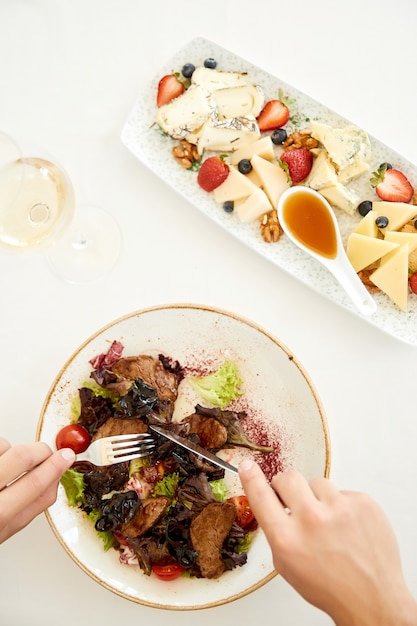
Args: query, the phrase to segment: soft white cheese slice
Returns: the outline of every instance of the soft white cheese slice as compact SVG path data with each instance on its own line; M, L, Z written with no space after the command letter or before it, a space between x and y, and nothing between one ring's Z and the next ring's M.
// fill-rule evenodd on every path
M350 262L357 273L358 272L367 267L399 246L398 244L393 242L388 242L382 239L368 237L364 235L352 232L348 239L346 249L346 253Z
M163 131L174 138L179 139L186 138L193 131L201 127L215 110L215 103L200 86L195 86L188 89L180 96L167 104L158 108L156 115L156 121Z
M340 171L357 160L368 161L371 155L371 146L369 138L366 132L360 129L350 126L342 128L334 128L328 125L312 121L311 124L312 132L312 136L320 142L328 152L330 158L338 167Z
M206 92L211 93L217 90L232 87L236 87L250 83L247 73L217 70L201 67L196 68L191 77L191 84L203 87Z
M324 187L319 190L322 195L335 207L339 208L352 216L356 210L360 200L359 196L351 189L337 182L336 184L328 187Z
M284 191L291 186L286 173L279 165L265 159L256 154L254 154L251 160L253 168L261 181L262 187L269 199L273 208L277 209L278 200Z
M369 276L370 280L393 300L402 311L406 312L408 307L408 244L399 246L385 257L381 263L378 269Z
M217 114L219 119L228 119L236 117L245 117L251 115L256 118L262 110L265 101L263 93L260 87L252 84L242 85L243 86L225 88L214 91L212 95L217 107Z
M238 149L244 145L256 141L260 136L260 132L256 120L252 116L236 118L220 121L213 117L203 125L198 134L194 136L193 140L196 144L200 155L206 150L230 152Z
M258 188L253 194L244 200L237 203L235 210L241 222L246 223L254 221L260 218L262 215L271 211L273 207L272 207L268 198L264 191L262 189Z

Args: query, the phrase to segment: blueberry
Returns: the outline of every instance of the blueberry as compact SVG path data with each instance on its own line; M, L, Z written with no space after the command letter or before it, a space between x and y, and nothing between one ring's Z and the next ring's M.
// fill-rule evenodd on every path
M225 201L223 204L223 208L226 213L232 213L234 209L234 202L232 201Z
M389 221L387 217L385 216L378 216L375 221L376 224L378 228L386 228L388 225Z
M276 145L282 145L287 138L287 133L285 129L281 128L274 130L271 136L271 138L272 142Z
M392 165L390 163L386 162L380 164L379 169L383 170L381 169L386 168L384 169L388 170L392 169Z
M245 174L249 174L252 169L252 165L249 159L241 159L238 164L238 169L240 173Z
M373 204L372 201L365 200L360 203L357 208L359 213L362 217L366 216L372 209Z
M187 63L183 66L182 71L182 75L186 78L191 78L191 77L195 70L195 66L191 63Z
M217 66L217 61L213 58L207 58L204 62L204 67L211 69L215 69Z

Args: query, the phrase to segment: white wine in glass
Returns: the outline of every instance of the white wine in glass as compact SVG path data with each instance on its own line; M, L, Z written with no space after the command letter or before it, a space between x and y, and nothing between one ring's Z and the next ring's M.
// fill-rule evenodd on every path
M52 270L60 277L70 283L82 283L95 281L112 269L119 255L121 240L119 228L113 217L101 208L92 206L75 208L75 199L72 183L64 169L48 154L38 148L23 148L6 134L0 132L0 246L10 251L45 251Z

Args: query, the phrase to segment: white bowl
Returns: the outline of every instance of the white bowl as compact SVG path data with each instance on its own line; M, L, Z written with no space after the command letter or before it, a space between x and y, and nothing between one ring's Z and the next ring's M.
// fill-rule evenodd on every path
M235 360L244 383L245 395L236 403L236 410L247 410L249 432L255 438L261 433L276 450L267 466L263 465L267 475L279 470L296 468L307 477L328 476L330 465L330 444L325 416L318 396L308 375L292 353L278 340L257 325L235 314L205 306L186 304L174 304L154 307L129 314L111 323L86 340L69 359L57 376L46 398L38 425L37 438L55 448L55 438L59 429L70 421L71 401L90 373L89 359L107 350L114 339L124 344L124 356L146 353L155 355L163 353L190 369L198 370L201 364L208 364L214 369L228 359ZM245 565L226 572L217 580L181 578L171 582L163 582L153 576L147 576L136 566L121 565L116 550L105 552L92 524L80 510L68 506L65 493L60 485L56 503L47 511L47 518L60 543L75 562L98 583L126 599L152 607L177 610L192 610L216 606L238 599L263 585L276 575L269 547L261 530L256 531ZM180 394L177 415L191 413L195 402L205 403L195 396L188 384ZM248 453L262 463L262 456L243 449L232 449L225 458L236 465ZM243 492L238 479L225 475L231 495Z

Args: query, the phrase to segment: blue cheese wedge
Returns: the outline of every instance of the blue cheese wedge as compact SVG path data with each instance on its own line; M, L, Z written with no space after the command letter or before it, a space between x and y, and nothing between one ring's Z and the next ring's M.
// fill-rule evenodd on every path
M200 128L215 111L215 103L203 88L197 86L191 87L180 96L167 104L158 108L156 115L156 121L163 131L175 139L186 139L194 131Z
M371 155L371 146L369 138L366 132L351 126L347 126L342 128L334 128L326 124L311 121L312 137L318 140L325 148L330 158L340 171L357 161L369 162Z
M303 183L313 189L317 190L334 185L338 182L338 177L334 165L329 159L327 151L323 149L320 149L315 152L316 156L309 174Z
M351 189L337 182L336 184L326 187L321 188L320 192L334 207L338 208L351 215L354 214L360 201L359 196Z
M363 174L367 173L369 170L369 164L359 159L340 170L338 174L338 180L341 184L346 185L356 179Z

